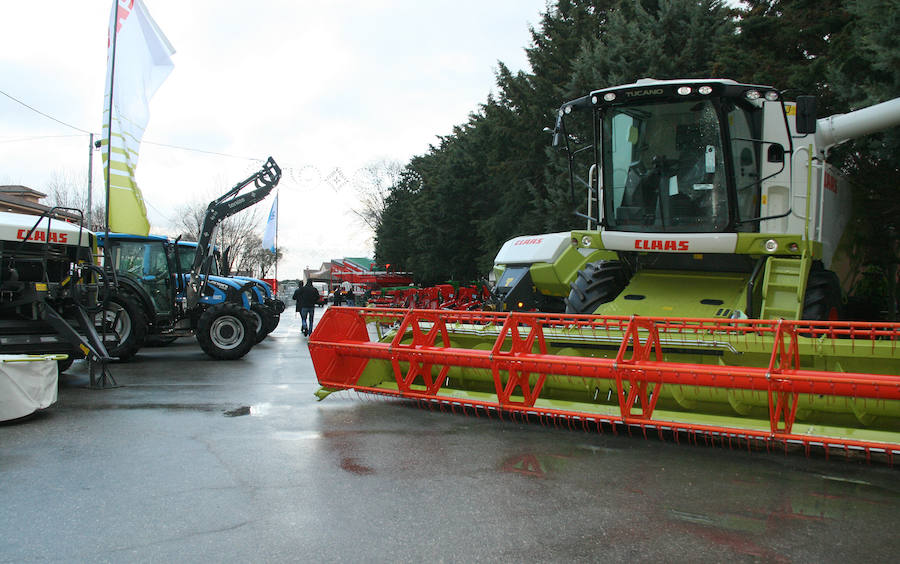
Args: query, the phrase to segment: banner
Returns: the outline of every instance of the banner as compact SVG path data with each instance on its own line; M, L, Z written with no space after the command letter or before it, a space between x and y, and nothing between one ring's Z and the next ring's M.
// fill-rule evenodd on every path
M274 253L276 252L276 242L278 206L278 195L276 192L268 218L262 240L262 248Z
M104 104L102 143L103 168L109 179L108 194L109 230L147 236L150 227L143 198L135 179L140 144L149 119L149 101L174 67L170 57L175 51L150 15L142 0L114 0L109 23L107 74Z

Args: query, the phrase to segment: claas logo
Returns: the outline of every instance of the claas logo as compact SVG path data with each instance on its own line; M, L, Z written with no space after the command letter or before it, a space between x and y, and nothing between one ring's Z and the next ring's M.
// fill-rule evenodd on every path
M44 230L35 230L28 239L30 241L39 242L62 243L67 243L68 235L67 233L48 232ZM19 240L25 240L28 233L28 229L18 229L17 236Z
M689 241L685 240L658 240L636 239L635 241L634 248L640 250L680 251L689 251Z

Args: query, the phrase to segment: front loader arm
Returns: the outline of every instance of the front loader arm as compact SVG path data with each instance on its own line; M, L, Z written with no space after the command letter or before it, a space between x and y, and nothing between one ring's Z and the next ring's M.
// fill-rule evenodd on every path
M209 203L201 229L197 244L197 250L193 261L187 296L189 307L193 306L196 302L201 283L200 275L207 258L211 257L214 247L213 243L215 230L223 220L263 200L279 182L281 177L281 170L272 157L269 157L260 170L236 185L223 195ZM241 194L242 190L251 185L255 186L252 191Z

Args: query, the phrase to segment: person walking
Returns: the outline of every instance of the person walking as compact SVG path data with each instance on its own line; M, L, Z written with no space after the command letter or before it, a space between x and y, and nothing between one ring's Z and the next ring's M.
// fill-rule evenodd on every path
M308 279L303 287L298 289L299 295L299 299L298 303L301 316L302 326L301 332L304 336L308 336L312 332L313 328L315 308L319 298L319 292L312 284L312 280Z

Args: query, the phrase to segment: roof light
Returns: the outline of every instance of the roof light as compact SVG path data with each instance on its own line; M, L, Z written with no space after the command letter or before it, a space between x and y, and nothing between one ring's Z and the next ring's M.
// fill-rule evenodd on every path
M760 92L756 90L749 90L745 92L745 97L749 100L756 100L760 98Z
M603 95L605 96L603 97L604 101L611 102L615 100L616 98L616 94L612 92L609 92Z
M779 98L779 92L770 90L765 93L765 99L769 101L777 101Z
M778 243L775 239L770 239L765 242L764 247L767 252L774 253L778 248Z
M591 103L595 105L600 101L596 95L591 97Z
M691 94L692 90L691 87L687 86L682 86L677 89L677 93L683 96Z
M564 109L565 114L570 114L572 111L572 107L571 105L567 105Z
M583 235L581 242L584 247L590 247L592 243L592 239L589 235L585 235L584 237Z
M712 93L712 87L707 85L705 85L698 88L698 92L702 95L708 95Z

